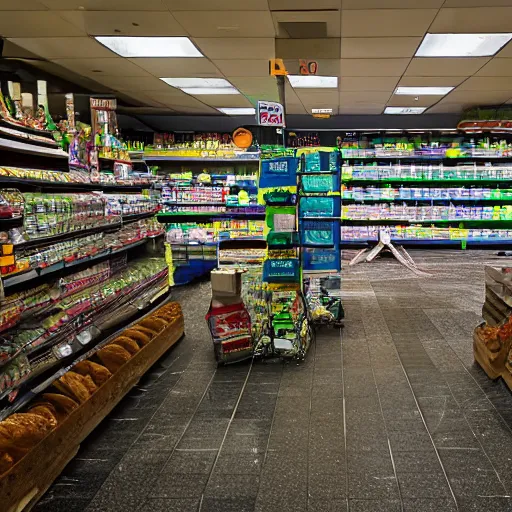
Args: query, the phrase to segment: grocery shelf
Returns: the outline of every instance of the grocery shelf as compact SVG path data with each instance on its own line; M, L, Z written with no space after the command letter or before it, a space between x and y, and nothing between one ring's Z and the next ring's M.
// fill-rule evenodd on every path
M122 326L112 333L108 332L105 338L94 345L94 347L84 352L85 347L82 346L71 354L66 360L65 366L60 368L51 375L21 396L17 398L15 403L6 407L0 411L0 421L22 408L31 400L46 389L56 380L67 372L79 361L89 358L98 350L120 335L123 330L132 326L139 322L144 318L150 315L170 299L167 288L165 293L160 289L146 301L145 307L138 310L144 312L134 320L128 323L121 321ZM38 372L29 374L16 383L13 387L7 389L0 393L0 401L7 397L11 392L22 388L30 382L35 380L42 375L47 373L57 366L61 365L64 359L58 359L54 364ZM151 282L148 290L155 285L155 282ZM90 329L90 325L85 329Z
M78 182L63 182L44 180L30 179L0 176L0 185L4 188L15 188L21 191L25 189L31 190L36 189L68 191L111 191L115 192L130 191L134 191L146 189L150 189L152 185L150 183L133 185L121 184L82 183Z
M350 185L367 185L390 184L406 184L410 185L417 184L423 187L429 187L433 185L440 185L451 186L457 184L462 184L471 185L475 184L484 185L493 185L506 184L510 185L511 181L510 179L460 179L436 179L420 178L416 179L408 178L393 178L380 178L376 179L366 178L342 178L342 183Z
M122 223L134 222L140 220L152 217L153 216L158 212L156 211L150 211L152 212L148 212L131 214L122 215Z
M40 246L44 246L63 241L76 238L81 237L100 232L112 230L120 228L123 224L119 221L114 223L101 225L94 227L62 233L50 236L33 239L16 244L14 244L14 251L25 249L34 248Z
M439 245L460 246L464 241L468 245L507 245L512 246L512 239L492 239L484 238L462 239L417 239L395 238L391 238L392 243L399 245L403 244L412 245ZM352 240L342 240L340 245L348 247L355 245L372 244L377 244L379 240L373 239L354 239Z
M161 223L172 222L183 222L188 220L195 221L202 218L207 219L230 219L253 220L265 220L265 213L243 213L235 212L231 213L225 212L189 212L191 213L182 212L178 213L161 213L157 214L157 218Z
M156 235L152 235L114 250L110 249L103 250L95 255L82 258L68 262L61 261L44 268L32 269L3 278L3 284L4 290L35 279L39 277L46 276L57 273L66 268L71 268L88 263L96 263L111 256L125 252L144 244L149 240L163 236L163 233ZM3 364L0 360L0 366Z
M5 231L7 231L13 228L18 227L23 225L23 219L22 215L17 217L4 218L0 218L0 230Z
M433 224L463 224L465 228L471 225L479 226L500 224L501 225L508 225L512 226L512 219L499 219L495 220L491 219L431 219L427 220L407 219L348 219L342 218L341 220L344 225L396 225Z
M452 163L467 163L476 160L480 161L497 162L510 161L512 156L481 156L483 155L447 158L445 155L418 155L414 156L408 155L395 155L393 156L360 156L342 157L342 162L355 162L362 161L369 162L388 161L397 160L411 162L422 162L435 161L444 165Z
M224 158L208 157L204 157L170 156L172 155L165 156L161 156L146 154L144 154L144 161L176 161L199 162L259 162L260 153L247 153L248 157Z
M0 149L10 151L22 152L33 155L47 157L55 157L68 159L68 154L59 148L51 148L42 146L8 139L0 138Z
M378 203L401 203L408 202L406 203L426 202L430 203L435 202L468 203L466 202L475 203L482 202L490 204L501 205L512 205L512 197L507 199L481 198L443 198L439 197L433 198L401 198L398 197L394 198L342 198L342 203L345 204Z

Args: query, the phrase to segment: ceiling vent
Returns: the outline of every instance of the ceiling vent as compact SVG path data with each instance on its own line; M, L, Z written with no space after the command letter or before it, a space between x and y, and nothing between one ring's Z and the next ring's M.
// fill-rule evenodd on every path
M279 33L282 38L303 39L310 39L327 38L327 22L279 22Z

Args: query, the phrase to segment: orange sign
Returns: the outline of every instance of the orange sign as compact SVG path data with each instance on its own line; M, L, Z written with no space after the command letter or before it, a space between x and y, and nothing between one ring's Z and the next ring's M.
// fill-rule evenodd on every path
M306 60L300 59L302 60L299 60L300 71L300 75L316 75L318 71L318 61Z
M288 75L288 71L287 73L283 60L284 59L271 59L270 62L270 75L273 76L284 76Z

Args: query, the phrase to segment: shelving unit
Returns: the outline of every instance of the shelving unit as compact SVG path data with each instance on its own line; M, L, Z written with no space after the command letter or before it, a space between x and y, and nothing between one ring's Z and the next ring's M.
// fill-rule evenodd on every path
M18 395L25 397L51 375L55 375L129 319L168 297L169 284L168 271L163 259L152 258L157 252L157 239L164 234L146 222L158 212L157 204L148 211L148 201L137 196L111 196L115 194L139 193L152 187L150 182L99 183L76 181L72 173L67 174L67 154L51 144L40 145L12 140L13 135L5 144L10 152L3 152L0 139L1 166L34 169L38 171L24 171L17 176L0 176L0 188L19 191L19 197L40 197L51 203L52 198L88 194L120 210L118 214L106 211L96 220L89 214L94 222L61 223L63 229L80 228L56 233L58 222L50 216L43 221L50 225L47 235L28 239L25 222L37 212L30 212L23 216L0 219L0 229L23 228L24 241L11 233L3 243L2 250L9 251L14 261L19 258L35 262L18 272L4 273L1 278L0 321L0 419L23 406L24 400L18 402ZM54 258L65 253L55 252L50 260L38 260L40 254L48 254L67 243L72 245L64 245L77 256L60 260ZM54 172L56 181L32 178L52 174L47 168L59 170L60 174ZM66 282L74 283L66 294L62 294L62 288ZM65 211L78 216L74 210L55 210L54 218ZM95 244L93 234L109 242ZM123 197L131 199L126 205L122 201ZM40 214L49 215L53 210L44 211ZM27 133L27 139L33 135L33 130ZM55 167L56 158L62 161Z
M218 242L226 240L262 240L265 215L263 207L257 205L257 165L259 161L259 153L244 153L238 156L232 151L229 158L223 158L220 149L217 156L193 156L194 152L201 154L201 150L187 151L190 155L183 155L184 150L178 150L165 155L152 154L146 150L144 159L149 163L158 162L163 164L163 172L169 175L169 179L162 187L162 209L157 216L158 221L166 225L167 232L168 262L176 284L184 284L213 270L217 265ZM210 175L208 180L198 178L206 175Z
M408 154L361 156L352 156L351 150L343 150L342 191L343 210L342 245L348 246L376 242L379 237L378 226L389 226L391 233L391 241L400 245L438 245L455 246L504 245L512 243L512 192L509 188L512 181L512 155L506 152L499 154L493 152L482 154L469 150L466 156L447 158L446 151L433 155L426 155L415 152ZM398 213L403 206L405 215ZM415 226L419 229L413 234Z

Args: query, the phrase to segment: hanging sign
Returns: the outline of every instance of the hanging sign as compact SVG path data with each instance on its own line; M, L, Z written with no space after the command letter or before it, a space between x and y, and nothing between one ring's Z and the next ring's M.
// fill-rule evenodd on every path
M318 71L318 61L300 59L299 61L299 65L300 75L316 75Z
M257 116L259 125L262 126L285 127L284 107L280 103L274 102L262 101L258 101L258 107Z
M288 75L288 71L287 73L283 60L284 59L271 59L269 63L270 66L269 73L272 76L284 76Z

